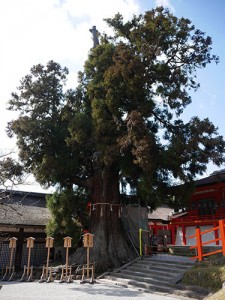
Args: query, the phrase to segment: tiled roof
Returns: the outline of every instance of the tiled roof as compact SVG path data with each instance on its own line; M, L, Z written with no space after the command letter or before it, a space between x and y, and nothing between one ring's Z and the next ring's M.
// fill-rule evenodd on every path
M154 211L152 213L148 213L148 220L157 220L168 221L169 219L169 214L171 213L172 209L169 207L165 205L162 206L158 208Z
M202 186L206 185L220 182L224 182L225 180L225 171L223 170L219 171L213 172L210 176L200 179L196 181L195 180L195 185L198 186Z
M29 205L41 207L46 207L46 194L42 193L26 192L22 191L10 190L1 190L0 188L0 202L5 203L16 204L14 203L25 205L31 206Z
M169 218L169 219L173 220L171 219L175 219L186 216L188 213L189 212L181 212L183 213L179 213L171 215Z
M50 213L48 209L43 207L31 206L24 205L20 204L0 203L0 224L5 225L14 225L12 226L20 225L41 226L46 226L47 223L50 218Z

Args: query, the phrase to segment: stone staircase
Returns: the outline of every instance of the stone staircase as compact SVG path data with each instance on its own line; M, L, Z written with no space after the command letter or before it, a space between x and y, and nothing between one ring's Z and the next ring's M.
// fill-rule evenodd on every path
M185 271L193 266L194 263L189 258L180 256L173 256L165 254L159 254L151 256L145 256L141 258L138 258L132 261L118 269L112 272L104 274L103 278L108 281L109 280L114 283L120 285L130 286L134 286L149 292L158 292L168 294L172 294L190 298L195 299L203 299L208 293L208 291L202 288L195 286L186 286L179 283L181 280Z

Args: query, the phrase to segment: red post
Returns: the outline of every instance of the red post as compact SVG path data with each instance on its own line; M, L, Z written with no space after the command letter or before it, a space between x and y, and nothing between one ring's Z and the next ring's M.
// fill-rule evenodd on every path
M202 261L202 253L203 255L202 250L202 242L201 235L201 231L199 227L197 227L196 230L196 234L197 250L197 256L199 261Z
M155 225L154 228L153 235L154 233L157 237L158 229L158 224L156 223L153 224Z
M219 220L219 225L220 233L222 244L222 251L224 257L225 255L225 231L224 227L225 223L224 220Z
M175 228L173 225L171 228L171 244L174 245L175 245Z
M183 245L186 245L186 226L184 225L182 225L182 241Z
M218 239L219 237L218 230L219 229L214 229L214 234L215 239ZM213 227L214 225L214 228L218 227L217 226L217 223L214 223ZM216 243L216 245L219 245L219 240L217 240Z

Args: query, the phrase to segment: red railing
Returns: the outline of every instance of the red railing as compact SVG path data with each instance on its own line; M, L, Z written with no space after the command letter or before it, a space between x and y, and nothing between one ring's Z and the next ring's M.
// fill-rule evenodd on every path
M204 256L209 256L214 254L221 253L225 256L225 220L223 219L224 220L219 220L219 226L215 227L211 229L207 230L201 232L201 230L198 226L196 229L196 231L195 235L190 236L189 238L196 238L196 245L190 247L190 249L196 249L197 251L197 255L191 258L196 259L197 259L200 261L202 261ZM221 241L222 247L221 249L206 253L203 253L203 246L208 245L219 241ZM203 235L211 232L216 232L214 231L219 230L220 232L220 237L215 239L204 242L202 242L202 237Z
M212 220L216 220L220 219L225 218L225 214L222 214L206 215L201 216L196 214L194 216L192 212L187 212L191 214L184 217L172 218L171 217L170 221L173 226L174 222L176 224L182 224L190 222L200 223L205 221L205 222L209 221L210 223Z

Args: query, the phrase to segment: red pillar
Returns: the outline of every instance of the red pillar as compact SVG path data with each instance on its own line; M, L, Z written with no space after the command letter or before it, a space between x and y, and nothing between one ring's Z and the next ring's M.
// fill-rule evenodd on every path
M176 240L175 237L175 231L176 227L175 226L171 226L171 244L174 245L175 245Z
M157 223L155 222L154 221L153 234L156 235L157 235L158 227Z
M218 229L213 231L215 232L214 233L215 239L218 239L219 238ZM214 223L213 227L214 225L214 228L218 227L218 224L216 223ZM219 241L220 240L216 241L216 245L219 245Z
M186 226L182 225L182 236L183 240L182 241L183 245L186 245Z
M202 244L201 232L200 227L196 227L196 235L197 251L197 256L199 261L202 261L203 257Z
M225 255L225 226L224 228L225 224L225 221L223 220L219 220L219 225L221 237L222 245L222 251L224 257Z

